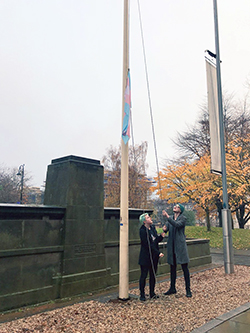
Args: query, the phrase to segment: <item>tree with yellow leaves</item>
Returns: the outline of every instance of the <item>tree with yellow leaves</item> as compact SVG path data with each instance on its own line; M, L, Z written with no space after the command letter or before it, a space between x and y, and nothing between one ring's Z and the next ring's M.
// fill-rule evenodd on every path
M249 221L250 217L250 212L249 208L250 200L250 134L248 134L244 137L237 138L229 143L227 148L226 159L227 174L228 188L228 194L230 207L232 212L235 212L240 228L244 228L244 225Z
M160 174L161 185L162 189L162 197L172 203L177 200L183 203L191 201L203 209L205 213L208 231L210 228L210 222L209 215L211 211L215 209L216 204L222 201L222 190L221 177L210 173L210 156L204 154L200 159L190 162L185 161L178 164L170 164L165 167ZM240 229L245 227L243 226L250 220L250 212L249 208L250 200L250 134L246 134L245 137L237 137L229 142L227 146L226 156L227 174L229 205L232 212L236 214Z
M250 134L250 115L248 111L248 99L246 98L242 104L234 102L232 96L223 96L223 110L225 134L225 143L227 170L229 205L233 213L235 213L239 223L240 228L244 228L245 223L250 219L250 213L248 208L250 193L248 173L249 169L249 154L250 146L249 142ZM204 188L204 198L200 199L202 206L194 200L189 192L189 199L196 203L206 211L206 219L210 211L214 209L215 204L219 215L220 227L221 225L222 191L221 177L208 174L208 181L204 182L204 170L210 170L209 160L210 150L209 120L207 106L201 107L200 119L184 133L178 133L177 138L174 142L177 148L182 154L181 159L171 163L165 168L170 178L173 177L173 170L182 172L185 165L198 172L197 179L200 186L200 190ZM188 176L188 187L191 191L194 182L190 176L190 172L182 175L183 178ZM203 169L204 161L202 162L202 158L207 158L207 168ZM211 182L211 192L208 191L209 187L209 182ZM200 166L203 173L199 173ZM185 163L180 161L185 158ZM174 195L178 195L177 191Z
M177 201L183 203L191 201L203 209L206 217L207 227L209 231L211 227L210 222L210 211L215 209L215 198L217 194L219 196L217 184L218 179L217 176L210 173L210 157L206 155L197 160L192 162L183 161L180 165L170 164L165 167L160 173L161 189L161 193L163 198L168 200L169 203L173 203Z

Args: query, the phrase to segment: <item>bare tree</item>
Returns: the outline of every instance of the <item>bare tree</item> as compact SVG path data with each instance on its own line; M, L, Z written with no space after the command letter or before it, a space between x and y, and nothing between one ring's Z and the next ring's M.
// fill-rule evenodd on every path
M18 168L8 168L3 166L1 167L0 168L0 202L3 203L18 203L20 200L20 178L17 174L18 172ZM27 191L27 186L28 182L32 179L31 178L28 174L24 177L23 182L23 191L24 203L25 201L25 195Z
M189 126L187 130L183 133L177 132L177 138L173 141L182 157L186 159L195 159L200 158L209 152L210 148L209 124L208 113L207 108L203 107L201 109L201 115L197 123L192 126Z
M175 140L173 141L182 158L189 159L198 159L207 154L210 154L210 141L209 118L208 108L205 102L204 104L200 106L200 115L197 122L193 125L188 127L186 131L183 133L178 132ZM240 137L245 137L250 131L250 115L248 110L247 97L244 99L243 103L234 101L234 95L225 94L223 97L223 111L225 134L225 143L227 147L228 142Z
M129 207L138 208L148 208L151 204L149 197L149 190L151 186L151 183L147 177L146 173L147 165L146 161L147 151L147 142L143 142L142 144L129 147ZM103 157L102 162L104 166L104 181L105 199L104 203L106 207L120 207L120 183L121 161L121 155L120 146L118 149L112 146L107 150L107 154Z

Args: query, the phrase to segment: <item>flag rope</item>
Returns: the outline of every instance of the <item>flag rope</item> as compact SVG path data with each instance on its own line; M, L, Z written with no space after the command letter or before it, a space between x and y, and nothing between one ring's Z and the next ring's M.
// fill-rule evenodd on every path
M147 84L147 88L149 104L150 114L152 131L154 147L155 156L157 172L159 188L160 196L161 201L162 199L162 191L160 177L159 166L157 150L156 142L154 125L153 116L151 99L149 83L148 73L146 57L145 46L143 32L142 22L140 6L139 0L137 0L138 5L138 9L140 25L141 36L142 40L143 54L145 70L146 80Z
M146 59L146 55L144 39L142 21L140 6L140 4L139 0L137 0L138 5L138 9L140 25L141 37L142 40L143 54L145 71L147 86L150 113L151 125L153 138L155 157L157 172L158 182L159 188L160 198L162 201L162 192L160 176L159 167L158 156L156 142L155 131L154 126L153 115L151 99L149 81L147 63ZM153 272L155 279L156 285L157 283L157 278L153 263L152 254L150 250L150 258Z

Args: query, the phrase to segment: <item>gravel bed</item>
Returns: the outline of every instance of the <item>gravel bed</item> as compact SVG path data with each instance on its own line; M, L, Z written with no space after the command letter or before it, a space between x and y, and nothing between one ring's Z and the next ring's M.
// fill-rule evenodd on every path
M184 281L183 276L177 279L177 295L164 296L163 294L169 287L169 281L158 283L156 287L156 292L160 295L159 299L141 302L137 299L132 298L128 302L123 302L116 299L112 299L105 303L98 302L93 300L38 314L28 317L0 324L0 333L45 333L64 332L71 333L94 332L132 332L150 332L189 332L222 314L234 309L250 300L250 266L235 266L235 273L226 276L223 267L216 268L197 273L191 274L191 287L193 294L193 298L187 298L185 294ZM139 295L137 288L130 291L131 294Z

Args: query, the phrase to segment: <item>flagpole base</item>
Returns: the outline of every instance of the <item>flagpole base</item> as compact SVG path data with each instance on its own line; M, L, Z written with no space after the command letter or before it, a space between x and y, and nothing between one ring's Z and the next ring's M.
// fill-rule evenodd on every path
M126 298L122 298L118 297L118 299L125 302L126 301L130 300L130 297Z

